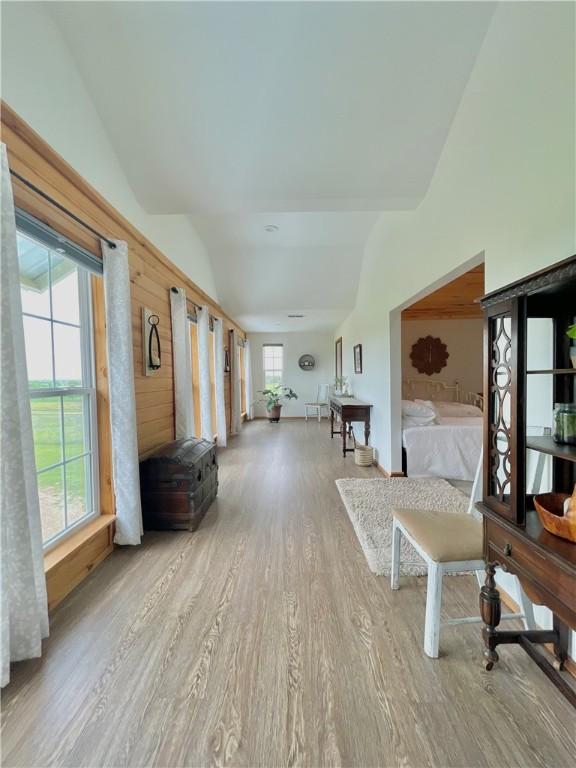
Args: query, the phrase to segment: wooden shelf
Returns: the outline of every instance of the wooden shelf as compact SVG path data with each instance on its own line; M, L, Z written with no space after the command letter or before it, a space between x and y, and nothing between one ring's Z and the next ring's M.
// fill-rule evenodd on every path
M552 437L548 436L542 436L538 437L530 437L526 439L526 448L548 454L572 462L576 462L576 446L559 444L554 441Z
M527 373L528 375L533 374L539 374L562 375L576 375L576 368L559 368L557 369L550 369L532 370L528 370Z

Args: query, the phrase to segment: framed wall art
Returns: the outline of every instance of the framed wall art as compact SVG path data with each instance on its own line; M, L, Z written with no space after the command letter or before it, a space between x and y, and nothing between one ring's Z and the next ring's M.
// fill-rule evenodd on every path
M355 374L361 374L362 372L363 361L362 360L362 344L358 344L353 347L354 355L354 370Z

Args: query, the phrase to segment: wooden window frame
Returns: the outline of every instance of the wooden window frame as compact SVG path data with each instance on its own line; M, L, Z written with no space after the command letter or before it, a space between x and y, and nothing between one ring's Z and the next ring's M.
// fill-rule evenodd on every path
M86 523L59 541L45 553L44 560L49 610L53 609L94 567L112 552L115 526L115 502L113 481L110 409L104 292L103 277L93 274L88 277L91 284L93 356L94 360L94 384L96 392L96 405L99 509L97 514ZM48 202L14 179L13 188L15 206L38 219L93 254L96 258L101 259L100 243L97 239Z

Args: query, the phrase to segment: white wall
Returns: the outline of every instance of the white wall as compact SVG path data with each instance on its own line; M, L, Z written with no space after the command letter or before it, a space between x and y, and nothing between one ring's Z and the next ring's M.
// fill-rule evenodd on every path
M151 215L145 212L135 198L114 152L92 101L77 70L67 46L49 12L49 3L2 3L2 61L1 96L7 103L96 189L202 289L217 301L214 278L206 249L187 215ZM101 53L105 56L106 40Z
M330 333L298 332L288 333L248 333L251 346L253 385L255 392L264 388L263 375L263 358L262 345L267 344L282 344L284 348L284 386L290 386L297 394L299 399L287 401L283 406L282 416L304 416L304 402L312 402L316 400L318 384L333 385L335 363L334 340ZM302 354L311 354L315 357L316 365L313 371L302 371L297 362ZM255 410L255 416L266 416L265 404L258 404Z
M483 321L479 319L440 319L434 320L410 319L402 321L402 377L424 381L436 379L451 383L458 381L461 392L483 392ZM440 373L430 376L420 372L413 366L410 357L412 347L419 339L429 335L440 338L447 346L448 357L447 364Z
M373 403L372 443L377 450L380 464L389 469L400 469L399 423L393 420L390 389L399 388L401 369L399 319L392 311L452 270L484 253L487 291L575 253L574 198L574 6L567 3L503 3L498 6L457 114L426 198L415 211L383 214L371 233L366 248L355 309L334 335L343 337L345 374L350 376L355 394ZM354 377L351 360L352 345L363 343L364 375Z
M379 463L387 468L400 469L399 421L390 393L397 399L401 366L399 306L464 263L484 253L487 292L576 253L574 173L575 76L574 72L575 36L573 3L536 3L502 3L498 7L458 111L427 196L415 211L383 215L373 230L366 249L355 310L334 335L344 337L344 372L351 376L355 394L374 403L372 440L379 453ZM350 347L360 341L364 344L365 374L359 378L352 375ZM501 573L498 580L512 595L515 587L508 574ZM541 624L550 625L550 613L539 607L535 615ZM576 633L572 636L572 657L576 651Z

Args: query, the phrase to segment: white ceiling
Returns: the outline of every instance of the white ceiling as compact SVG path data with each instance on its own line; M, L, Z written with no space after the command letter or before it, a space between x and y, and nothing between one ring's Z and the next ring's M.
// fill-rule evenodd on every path
M221 303L251 330L294 330L333 328L353 308L365 241L380 211L414 208L425 195L494 8L493 3L442 2L179 2L77 3L50 3L51 10L70 47L135 194L148 213L190 213L211 255ZM307 317L290 322L285 314L300 311ZM263 226L277 224L278 232L266 233Z

